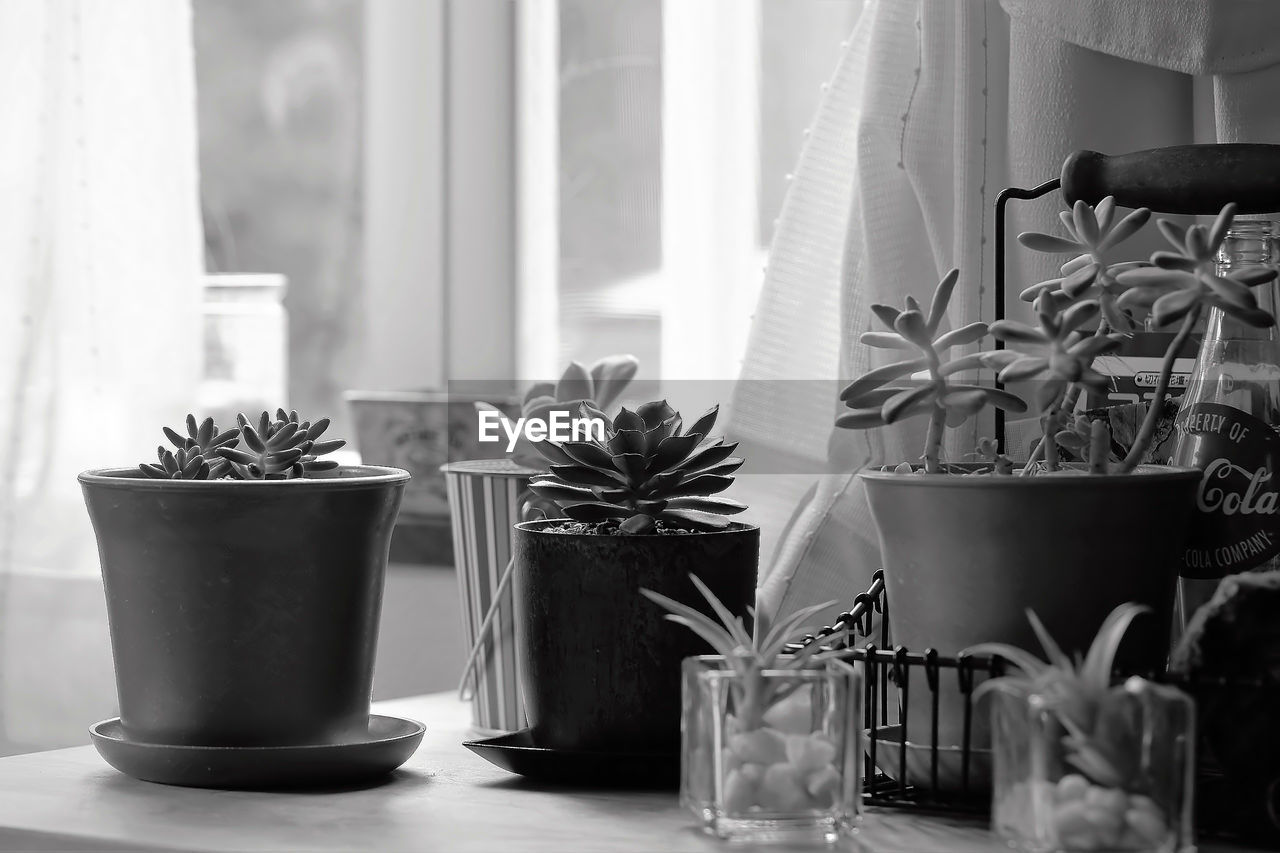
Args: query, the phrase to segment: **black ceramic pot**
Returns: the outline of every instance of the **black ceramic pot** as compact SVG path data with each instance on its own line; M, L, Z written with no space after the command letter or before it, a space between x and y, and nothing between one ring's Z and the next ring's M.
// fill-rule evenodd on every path
M651 589L708 613L710 609L688 576L696 573L734 614L747 617L747 607L754 604L758 564L759 528L738 523L725 531L679 535L585 535L548 532L559 521L537 521L515 524L515 567L513 581L517 651L532 739L539 747L570 750L679 751L681 704L681 662L685 657L713 652L708 645L689 630L664 619L666 611L640 594L641 587Z
M355 465L312 478L266 482L157 480L138 478L136 468L84 472L79 478L97 538L105 589L123 730L129 738L152 743L222 746L272 746L345 742L366 735L385 569L390 538L408 473L397 469Z

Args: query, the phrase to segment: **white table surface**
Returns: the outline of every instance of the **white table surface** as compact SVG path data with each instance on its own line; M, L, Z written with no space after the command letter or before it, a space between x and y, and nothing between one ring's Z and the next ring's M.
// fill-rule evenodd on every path
M376 711L421 720L428 728L421 747L407 764L381 785L346 791L264 793L187 789L137 781L109 768L91 746L0 758L0 850L369 851L440 851L522 853L581 851L740 851L700 832L692 815L679 808L675 793L579 790L536 786L487 763L460 745L468 737L469 709L450 693L376 703ZM1007 850L981 823L884 809L866 814L856 838L838 847L851 850L972 853Z

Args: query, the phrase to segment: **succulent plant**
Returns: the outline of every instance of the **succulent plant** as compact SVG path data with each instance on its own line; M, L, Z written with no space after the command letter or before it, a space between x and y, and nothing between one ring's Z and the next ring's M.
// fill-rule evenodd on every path
M1063 652L1033 612L1028 610L1027 615L1048 659L1042 660L1019 648L1004 643L982 643L966 649L962 654L996 655L1014 665L1022 673L988 680L975 689L975 699L992 691L1000 691L1022 698L1038 695L1065 730L1066 761L1095 783L1109 787L1123 787L1132 783L1135 756L1125 732L1116 732L1112 719L1099 713L1111 690L1115 655L1133 619L1150 609L1142 605L1128 603L1117 606L1107 617L1092 642L1083 660L1074 661Z
M943 426L956 425L988 404L1019 413L1027 408L1021 398L1004 390L955 383L948 377L979 366L996 370L1000 382L1039 380L1035 406L1041 417L1042 434L1021 474L1058 469L1058 435L1080 448L1110 446L1105 424L1094 426L1077 443L1065 421L1075 412L1082 387L1103 388L1107 379L1092 367L1096 357L1120 348L1125 337L1116 331L1133 329L1135 310L1150 310L1150 320L1159 326L1183 321L1167 349L1147 413L1124 459L1110 467L1100 453L1090 453L1090 473L1128 473L1147 456L1166 399L1174 361L1204 308L1218 307L1227 315L1261 328L1275 324L1273 316L1261 308L1249 288L1276 278L1275 269L1250 269L1219 276L1215 258L1235 215L1235 205L1225 205L1212 226L1196 225L1186 229L1164 219L1156 224L1175 250L1154 253L1149 261L1106 264L1103 254L1142 229L1151 213L1141 208L1118 219L1114 199L1107 197L1095 208L1081 201L1060 215L1070 238L1029 231L1018 238L1033 251L1077 253L1062 268L1063 277L1032 285L1022 295L1033 302L1037 326L1002 318L988 327L978 322L939 336L937 331L958 276L954 269L939 285L927 316L909 296L903 312L876 304L872 310L894 333L865 332L861 342L874 347L920 350L922 356L873 369L846 387L840 397L855 411L837 418L837 427L875 428L912 415L930 414L924 473L942 472L938 457ZM943 364L940 353L949 347L976 342L989 332L1001 342L1035 345L1040 351L1029 353L1004 350L966 355ZM893 387L886 383L925 372L927 380ZM900 465L893 470L914 473L913 467Z
M1108 265L1103 255L1143 229L1152 214L1149 209L1139 208L1118 219L1114 197L1107 196L1095 208L1078 199L1071 210L1059 212L1059 216L1069 234L1068 238L1037 232L1024 232L1018 236L1019 243L1031 250L1044 253L1074 253L1074 257L1061 266L1062 277L1038 283L1023 291L1021 298L1030 303L1046 292L1074 301L1084 298L1097 298L1103 316L1112 330L1127 331L1136 328L1132 316L1117 302L1125 288L1115 278L1123 271L1143 266L1142 262L1124 262Z
M617 354L601 358L587 367L576 361L569 364L558 381L535 383L527 389L522 402L521 418L537 418L547 419L550 412L560 410L575 414L583 404L600 411L608 411L637 373L639 362L633 355ZM542 460L530 441L522 436L518 441L511 455L519 462L531 467L541 467ZM490 403L476 402L477 410L496 412L499 419L506 424L509 433L515 432L506 414Z
M171 452L162 446L157 447L158 464L142 463L138 468L147 477L161 479L217 479L227 473L229 466L226 461L217 455L216 451L223 447L234 447L239 438L239 429L219 431L212 418L207 418L198 424L194 415L188 414L185 422L187 435L183 436L170 427L163 427L163 432L177 450Z
M285 413L283 409L278 409L274 420L267 411L262 412L255 427L243 414L238 415L242 448L221 448L216 452L230 463L232 476L244 480L285 479L303 477L310 473L330 470L338 466L337 461L318 458L345 446L344 440L318 441L331 423L327 417L313 423L300 421L296 411Z
M210 417L198 424L194 416L189 414L186 419L187 437L166 426L163 431L177 449L171 452L162 446L157 449L159 463L142 463L138 468L145 477L161 479L237 479L254 480L299 478L311 473L337 468L338 462L318 458L344 446L344 440L318 441L331 422L326 417L314 423L300 421L296 411L288 413L278 408L274 421L268 412L262 412L256 427L242 414L238 416L239 427L220 432Z
M928 313L909 295L902 311L885 305L872 305L872 311L892 332L865 332L860 341L871 347L919 351L919 356L875 368L844 388L840 398L852 411L837 418L837 427L862 429L891 424L903 418L926 415L931 419L923 457L927 473L941 472L939 457L943 426L958 426L988 404L1012 412L1025 412L1027 403L1020 397L1005 390L954 381L955 374L982 367L981 354L967 355L943 363L942 355L954 347L976 343L988 334L988 325L979 321L942 334L938 333L960 273L954 268L937 284ZM928 379L899 385L886 384L923 371L928 373Z
M746 505L726 498L712 497L730 486L743 459L731 456L738 444L708 437L719 413L715 406L682 432L682 417L663 400L643 404L633 411L623 407L611 421L605 414L584 404L579 408L582 416L601 419L606 427L603 439L557 443L546 441L533 443L536 449L550 464L550 474L532 480L530 490L557 503L567 518L586 523L617 522L619 532L632 534L653 533L659 526L702 531L723 529L731 523L725 516L745 511Z

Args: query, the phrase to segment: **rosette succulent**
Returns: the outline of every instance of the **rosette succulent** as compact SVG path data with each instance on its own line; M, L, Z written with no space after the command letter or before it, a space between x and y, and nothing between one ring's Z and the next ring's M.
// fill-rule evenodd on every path
M186 437L167 426L162 430L177 450L171 451L161 446L157 448L158 463L141 463L139 471L148 478L201 480L217 479L267 480L297 478L338 467L336 461L319 458L344 446L344 440L319 441L331 422L326 417L313 423L300 420L296 410L288 413L278 409L274 420L268 412L262 412L255 427L244 414L238 415L238 427L221 432L210 417L198 424L193 414L186 417Z
M641 405L634 411L623 407L613 419L586 405L580 407L581 416L603 420L605 428L602 439L555 443L547 441L533 443L535 448L550 465L550 474L533 479L529 489L559 506L566 518L585 523L601 523L628 534L645 534L667 529L704 531L724 529L731 523L726 516L744 511L746 506L730 499L713 496L727 489L735 479L731 476L744 462L732 455L738 444L709 436L719 413L715 406L685 429L680 414L662 400Z

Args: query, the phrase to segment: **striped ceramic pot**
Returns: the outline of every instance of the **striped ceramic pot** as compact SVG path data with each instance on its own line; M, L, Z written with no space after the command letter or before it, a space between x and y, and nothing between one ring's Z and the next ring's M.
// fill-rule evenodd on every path
M440 467L446 477L456 567L466 645L472 650L463 684L463 697L471 699L473 725L491 731L516 731L527 726L517 668L510 583L502 584L512 558L512 525L522 520L522 506L529 497L527 490L530 477L546 472L518 465L508 459L454 462Z

